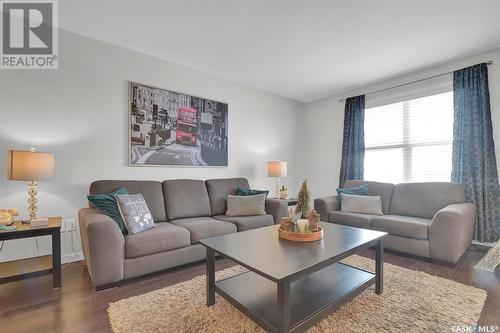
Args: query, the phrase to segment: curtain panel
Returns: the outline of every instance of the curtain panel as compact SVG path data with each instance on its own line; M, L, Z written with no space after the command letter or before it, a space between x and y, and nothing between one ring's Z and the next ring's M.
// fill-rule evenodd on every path
M363 179L364 175L364 157L365 153L364 130L365 102L365 98L364 94L359 96L347 98L345 103L344 124L343 140L341 166L339 183L339 187L343 187L345 181L349 179Z
M455 71L453 76L454 104L453 146L452 159L452 181L463 184L465 192L466 201L473 202L476 206L476 223L474 235L474 239L481 242L497 242L500 237L500 193L496 160L493 138L488 81L488 69L486 64L480 64Z

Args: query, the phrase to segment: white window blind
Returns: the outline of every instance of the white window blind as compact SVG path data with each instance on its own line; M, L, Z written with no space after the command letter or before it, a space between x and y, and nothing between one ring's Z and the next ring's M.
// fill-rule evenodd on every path
M453 92L448 92L365 109L365 150L364 179L369 180L397 183L406 182L439 181L450 181L453 129Z

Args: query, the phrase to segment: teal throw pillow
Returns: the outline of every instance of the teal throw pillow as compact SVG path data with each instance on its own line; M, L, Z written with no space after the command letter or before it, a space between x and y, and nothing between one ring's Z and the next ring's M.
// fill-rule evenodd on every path
M355 187L351 188L347 188L339 189L336 190L339 196L340 198L341 196L341 194L354 195L361 195L368 196L369 194L368 189L368 185L362 185Z
M125 188L121 187L116 190L110 193L91 195L87 196L88 200L94 208L103 214L108 216L112 218L117 224L119 228L124 235L128 233L121 215L115 196L116 195L128 194L128 192Z
M236 195L241 196L249 196L261 194L265 194L266 197L266 199L270 191L266 190L255 190L246 188L242 188L238 186L236 191Z

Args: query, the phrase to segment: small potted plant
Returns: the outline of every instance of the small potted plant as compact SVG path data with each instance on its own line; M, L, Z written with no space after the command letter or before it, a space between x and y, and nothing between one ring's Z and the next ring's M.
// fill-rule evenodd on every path
M280 189L279 195L280 199L287 199L288 197L288 188L286 188L283 184L282 187Z

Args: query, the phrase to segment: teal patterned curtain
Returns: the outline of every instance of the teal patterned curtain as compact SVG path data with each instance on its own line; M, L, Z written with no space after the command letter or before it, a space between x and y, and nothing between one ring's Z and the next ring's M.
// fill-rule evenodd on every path
M474 235L474 239L481 242L497 242L500 237L500 192L496 161L493 138L488 81L488 70L486 64L480 64L455 71L453 79L454 93L454 116L453 139L452 168L452 181L463 184L465 191L466 200L472 202L476 205L476 223Z
M344 126L343 138L342 155L339 185L342 188L345 180L352 179L363 179L364 175L364 157L365 153L364 130L365 100L364 94L359 96L347 98L345 103Z

